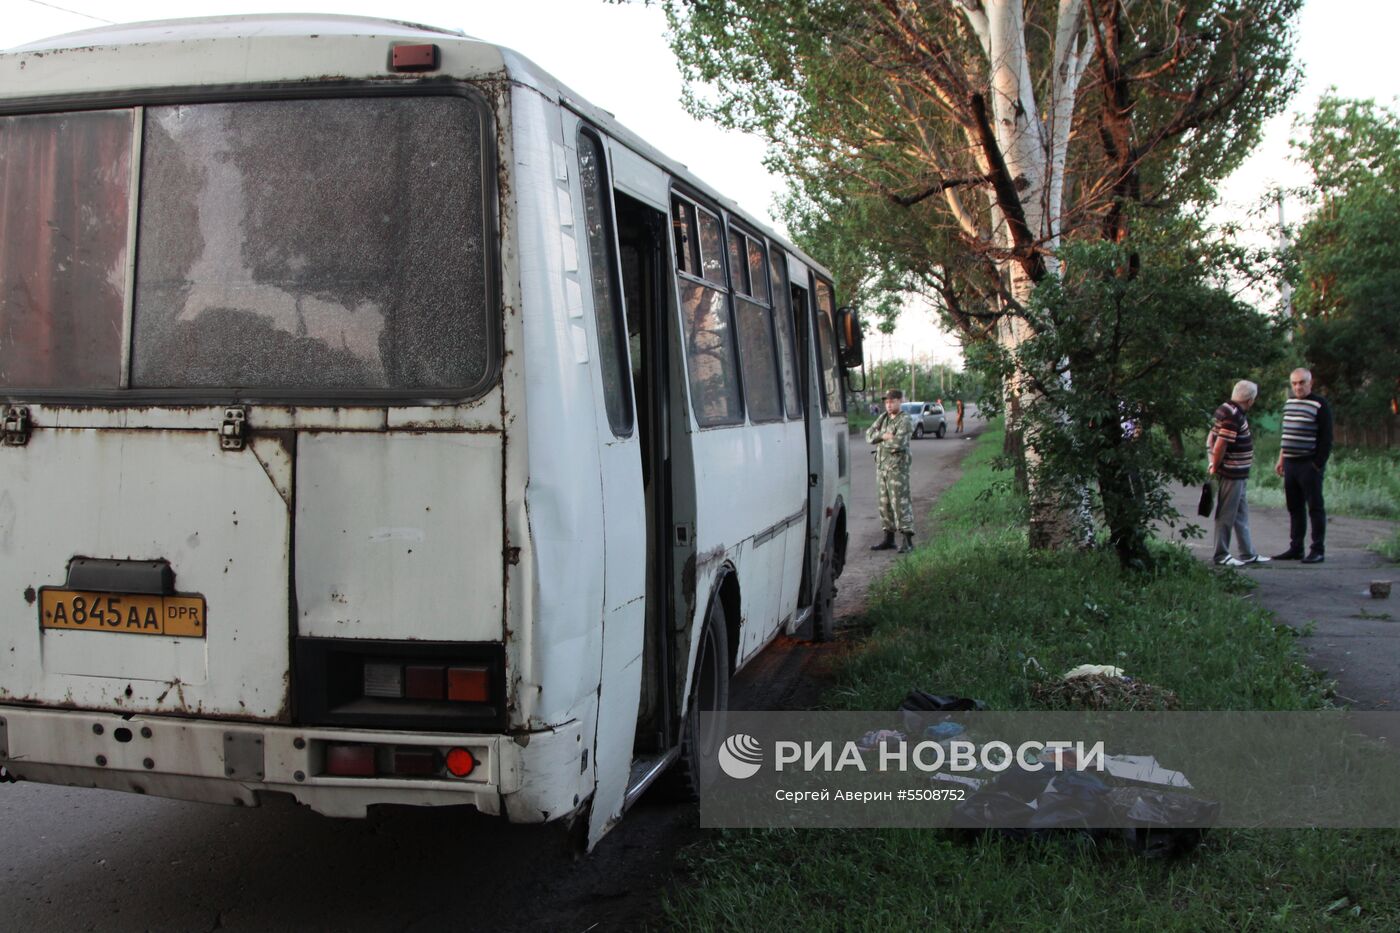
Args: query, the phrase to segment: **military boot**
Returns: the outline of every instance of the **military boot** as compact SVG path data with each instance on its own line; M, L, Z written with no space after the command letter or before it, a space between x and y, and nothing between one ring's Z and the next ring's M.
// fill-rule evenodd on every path
M871 551L878 551L895 549L895 533L892 531L886 531L882 542L871 547Z
M914 550L913 537L913 533L905 533L903 536L904 542L898 549L898 553L909 553Z

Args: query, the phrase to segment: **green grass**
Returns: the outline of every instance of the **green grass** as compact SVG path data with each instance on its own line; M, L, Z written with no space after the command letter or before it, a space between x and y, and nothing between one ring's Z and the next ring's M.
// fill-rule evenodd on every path
M939 830L759 831L716 832L689 857L693 884L667 900L668 924L695 930L846 930L999 929L1288 930L1333 927L1384 930L1400 928L1400 831L1216 831L1190 857L1167 863L1141 860L1115 842L1087 850L1068 838L1018 842L991 836L967 843ZM965 462L964 474L938 503L935 540L898 564L872 592L866 641L843 661L826 704L837 709L893 709L910 687L979 697L1000 709L1034 708L1027 689L1040 670L1056 674L1077 663L1114 663L1137 677L1177 692L1186 709L1308 709L1327 704L1320 679L1300 663L1292 635L1237 594L1249 584L1236 573L1216 574L1170 546L1161 546L1159 568L1152 576L1123 577L1109 554L1031 554L1024 541L1024 506L990 464L1000 448L1000 432L987 432Z
M1123 576L1111 551L1032 553L1025 545L1023 503L1009 493L1006 474L994 472L991 462L1000 450L1000 432L987 434L964 462L964 476L946 492L935 511L936 533L931 544L902 561L874 588L868 617L873 627L865 646L841 670L829 704L842 709L892 709L911 687L978 696L1000 709L1031 708L1028 691L1039 670L1057 673L1081 663L1113 664L1146 681L1175 690L1187 709L1300 709L1323 705L1317 678L1297 659L1292 637L1274 626L1267 613L1222 591L1250 586L1242 575L1220 576L1173 545L1158 548L1159 570L1153 575Z
M849 408L847 414L849 426L856 431L863 433L874 421L874 416L870 415L866 408L856 403Z
M1378 540L1371 545L1369 549L1393 561L1400 562L1400 529L1389 537Z
M1335 447L1325 474L1324 495L1329 514L1365 518L1400 519L1400 450L1347 447ZM1277 429L1270 430L1266 424L1261 424L1255 436L1254 466L1251 472L1248 494L1251 507L1285 507L1282 478L1273 471L1279 452L1279 435Z
M1208 931L1341 929L1388 931L1400 924L1395 890L1400 887L1400 834L1375 831L1222 831L1211 834L1191 856L1169 863L1145 861L1116 846L1085 852L1068 839L1017 843L990 836L969 844L939 832L907 830L728 831L689 859L699 885L668 906L668 925L689 930L839 931L986 930L1074 930Z

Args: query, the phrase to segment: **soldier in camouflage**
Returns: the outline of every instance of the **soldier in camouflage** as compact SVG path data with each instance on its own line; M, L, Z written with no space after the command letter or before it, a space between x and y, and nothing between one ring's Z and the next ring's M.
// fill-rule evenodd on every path
M913 513L910 488L910 471L911 457L909 445L913 432L912 418L902 410L903 392L892 388L884 396L884 410L866 432L867 442L877 445L875 450L880 518L884 531L884 540L870 549L875 550L895 549L895 531L903 534L903 544L898 548L899 554L913 551Z

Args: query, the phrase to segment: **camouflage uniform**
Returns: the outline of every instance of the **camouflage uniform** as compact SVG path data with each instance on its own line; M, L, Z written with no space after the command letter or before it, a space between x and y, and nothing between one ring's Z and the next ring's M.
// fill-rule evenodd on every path
M876 445L876 469L880 518L884 531L890 533L897 531L906 535L913 535L914 525L910 485L911 455L909 445L913 432L912 418L901 410L893 415L883 411L866 432L867 441ZM882 434L892 433L895 439L888 441L882 440Z

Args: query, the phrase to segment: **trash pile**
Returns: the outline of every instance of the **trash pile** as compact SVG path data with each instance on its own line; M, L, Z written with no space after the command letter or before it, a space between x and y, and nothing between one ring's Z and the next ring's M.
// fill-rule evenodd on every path
M1103 665L1084 664L1070 670L1059 680L1032 683L1030 690L1032 697L1050 710L1172 710L1181 708L1179 699L1173 691L1126 676L1120 668Z
M1192 786L1184 774L1164 767L1152 755L1106 754L1100 760L1102 770L1086 768L1072 749L1046 748L1037 761L1017 761L1004 770L967 773L936 772L929 777L936 787L964 789L965 796L953 806L953 822L958 828L997 832L1015 839L1069 832L1094 839L1120 837L1141 856L1152 858L1179 856L1193 850L1220 813L1220 803L1189 794ZM1085 665L1067 672L1060 680L1037 685L1036 698L1055 710L1159 710L1180 708L1175 693L1125 676L1119 668ZM952 714L988 710L984 701L912 690L900 704L901 728L869 731L856 742L862 752L872 754L903 743L932 741L948 747L955 740L977 744L974 721L954 721Z
M953 809L959 826L971 829L992 829L1016 839L1068 831L1094 839L1118 836L1145 857L1166 857L1184 854L1194 849L1220 813L1219 803L1181 792L1192 787L1181 772L1164 769L1153 756L1118 755L1104 757L1104 772L1081 770L1049 771L1014 767L985 782Z

